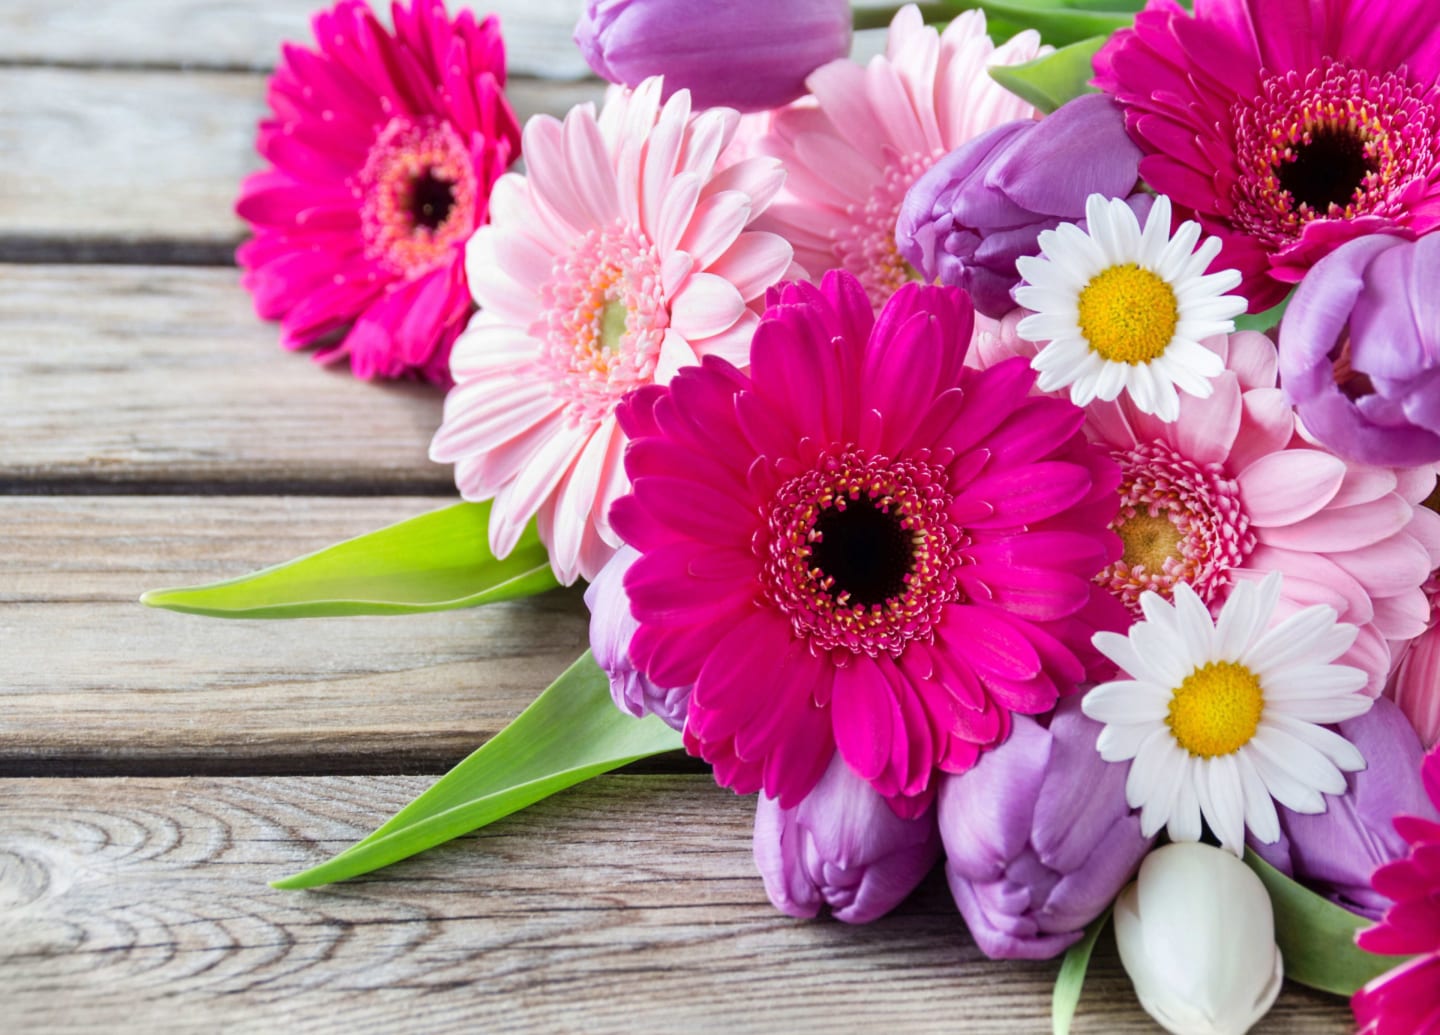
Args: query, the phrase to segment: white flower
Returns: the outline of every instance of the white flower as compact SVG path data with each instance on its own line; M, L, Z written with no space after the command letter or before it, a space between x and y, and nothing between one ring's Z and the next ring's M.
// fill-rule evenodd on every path
M1209 238L1196 250L1200 226L1187 221L1170 237L1171 207L1168 197L1156 197L1142 232L1133 211L1124 201L1091 194L1086 205L1087 232L1068 222L1038 235L1043 258L1021 257L1016 268L1027 283L1014 291L1016 302L1034 312L1019 323L1017 333L1029 341L1048 342L1032 360L1040 390L1053 391L1069 386L1072 401L1083 407L1096 398L1110 402L1126 390L1138 408L1169 422L1179 418L1177 387L1201 399L1211 395L1210 380L1224 371L1221 357L1200 343L1204 338L1234 331L1233 318L1246 310L1246 300L1225 294L1242 281L1235 270L1203 274L1222 246L1218 238Z
M1347 788L1343 772L1364 769L1364 760L1352 743L1320 725L1356 717L1371 708L1364 671L1333 663L1355 641L1356 627L1337 622L1334 610L1322 604L1305 608L1274 624L1283 578L1277 571L1260 582L1239 581L1215 621L1189 584L1176 585L1173 607L1151 591L1139 600L1146 620L1135 624L1127 636L1097 632L1094 645L1130 677L1096 686L1082 701L1084 714L1106 725L1096 745L1107 762L1133 759L1125 787L1129 805L1141 809L1142 832L1149 837L1166 824L1172 841L1199 841L1202 816L1224 847L1241 855L1247 826L1261 842L1274 842L1280 834L1274 800L1301 814L1325 811L1323 793L1340 794Z
M1178 843L1160 848L1146 856L1135 881L1120 893L1114 908L1115 935L1120 957L1145 1011L1174 1035L1242 1035L1270 1009L1282 986L1283 963L1275 942L1272 905L1260 879L1243 863L1226 853L1202 844Z

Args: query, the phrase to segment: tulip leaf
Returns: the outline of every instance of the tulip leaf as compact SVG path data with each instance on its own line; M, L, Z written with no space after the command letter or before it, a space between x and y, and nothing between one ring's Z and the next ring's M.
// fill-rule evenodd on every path
M1081 995L1088 966L1096 944L1111 915L1112 909L1108 908L1087 927L1083 937L1066 952L1056 980L1052 1001L1052 1026L1054 1035L1068 1035Z
M932 0L918 5L926 23L945 22L968 10L983 10L987 17L987 31L996 40L1008 38L1018 26L1037 30L1045 43L1060 47L1096 36L1107 37L1116 30L1133 24L1135 13L1144 5L1140 0ZM855 29L877 28L888 25L895 9L887 7L866 7L854 11Z
M991 77L1003 87L1048 115L1065 103L1093 90L1088 84L1093 75L1092 58L1105 42L1105 37L1097 36L1064 47L1052 53L1022 64L1010 66L992 65L988 70Z
M1276 941L1283 958L1286 977L1308 987L1348 997L1370 980L1403 963L1405 958L1372 954L1361 949L1354 942L1356 932L1371 925L1371 921L1339 906L1281 873L1248 849L1244 860L1259 877L1269 893L1274 911Z
M1251 330L1269 333L1279 325L1294 293L1292 290L1280 303L1258 314L1243 314L1235 318L1236 331Z
M490 502L452 505L340 543L301 558L234 579L198 586L145 592L140 601L150 606L216 617L245 618L277 618L418 613L476 606L538 594L558 585L533 525L527 528L508 557L498 560L489 550L487 532Z
M617 708L610 695L608 679L587 651L510 724L369 836L315 867L272 883L283 890L309 888L366 874L487 825L569 787L634 761L682 748L682 736L653 715L638 720Z

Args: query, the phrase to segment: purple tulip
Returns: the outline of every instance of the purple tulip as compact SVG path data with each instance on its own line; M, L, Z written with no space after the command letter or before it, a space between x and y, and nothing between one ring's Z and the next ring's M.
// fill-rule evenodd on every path
M1014 266L1017 257L1039 255L1038 234L1063 222L1082 222L1089 194L1127 198L1137 186L1140 151L1127 135L1120 108L1105 95L1093 94L1074 99L1043 119L1009 122L987 132L942 158L909 189L898 222L895 236L902 255L927 279L967 290L981 314L998 319L1015 307L1010 292L1021 279Z
M1402 813L1440 821L1423 785L1420 768L1425 752L1413 727L1393 701L1378 698L1366 714L1339 724L1339 732L1359 749L1368 764L1364 771L1348 774L1346 794L1327 797L1326 812L1312 815L1299 814L1277 805L1282 835L1276 843L1267 845L1250 838L1248 846L1273 866L1348 909L1376 920L1392 902L1371 887L1371 875L1378 866L1405 857L1409 844L1395 831L1392 820Z
M629 643L639 625L632 615L623 584L624 575L638 555L633 548L624 545L600 571L585 592L584 600L591 613L589 634L592 653L598 665L609 676L612 695L618 708L639 717L651 711L674 729L684 728L692 686L668 689L658 687L634 666L629 654Z
M849 54L852 20L849 0L702 0L587 0L574 38L594 72L607 80L632 87L653 74L665 76L666 94L688 87L696 107L728 106L744 111L758 111L782 106L806 93L805 77L822 65Z
M758 800L754 837L754 856L772 903L783 912L795 917L813 917L827 904L835 918L850 923L866 923L889 912L913 890L941 857L941 845L932 806L915 819L900 819L869 783L854 774L837 753L822 778L796 807L782 810L775 800L762 794Z
M1153 841L1141 835L1139 819L1125 801L1126 767L1104 763L1095 746L1101 726L1081 713L1078 696L1061 701L1048 730L1027 717L1014 715L1012 734L1001 746L983 755L972 771L943 779L939 792L938 815L952 894L979 948L990 958L1051 958L1080 939L1084 927L1104 910L1135 871Z
M1279 365L1282 387L1309 431L1320 442L1348 459L1384 466L1412 466L1440 461L1440 294L1435 287L1440 278L1440 235L1432 234L1414 242L1382 234L1356 238L1312 266L1294 295L1279 329Z

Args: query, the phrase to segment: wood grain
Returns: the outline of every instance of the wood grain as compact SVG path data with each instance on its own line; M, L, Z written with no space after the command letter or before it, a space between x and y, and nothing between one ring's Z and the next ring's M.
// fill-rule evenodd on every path
M233 271L162 267L0 266L0 480L0 490L13 492L100 491L139 486L149 491L216 485L223 491L344 492L414 492L454 494L449 468L428 462L425 449L440 420L441 393L420 384L376 385L360 383L341 370L325 370L278 347L276 328L256 319Z
M263 883L342 847L428 785L416 778L14 781L0 786L0 991L9 1030L26 1031L380 1031L649 1032L1046 1032L1055 963L986 962L972 945L937 874L895 914L865 928L788 919L770 908L750 857L751 802L715 788L705 777L605 777L453 844L350 884L310 893L276 892ZM1111 949L1101 949L1074 1030L1078 1033L1155 1031L1136 1004ZM1256 1033L1341 1033L1350 1029L1343 1001L1290 987Z
M310 41L310 16L322 6L311 0L247 0L243 4L214 0L108 0L100 5L73 0L7 0L0 8L0 64L24 64L262 70L274 68L282 41ZM511 75L560 79L585 77L590 71L571 39L584 0L491 0L464 2L449 1L451 12L467 7L480 14L495 13L500 19ZM376 8L388 11L388 4L376 3Z
M119 243L137 250L148 261L155 261L162 241L177 246L187 258L215 261L224 257L242 237L244 227L231 211L242 178L261 164L254 150L254 129L264 110L264 76L253 74L14 67L0 69L0 181L0 260L74 259L103 244L109 258ZM521 119L540 111L562 112L575 103L601 96L599 84L515 80L507 92Z
M0 552L0 774L438 772L462 758L510 720L587 647L587 619L578 591L561 591L519 602L434 615L286 621L224 621L151 610L136 603L142 590L230 578L431 509L446 501L431 499L72 497L0 497L5 546Z

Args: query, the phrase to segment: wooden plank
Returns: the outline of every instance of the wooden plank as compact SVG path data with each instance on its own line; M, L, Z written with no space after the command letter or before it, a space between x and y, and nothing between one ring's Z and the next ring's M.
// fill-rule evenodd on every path
M111 243L101 254L109 258L116 242L138 250L143 261L163 259L168 243L185 258L224 261L245 230L231 210L242 178L261 164L254 150L255 125L264 112L264 76L248 74L113 71L21 67L0 70L0 184L0 260L82 259ZM539 111L563 112L576 102L600 97L599 84L516 80L508 93L522 119Z
M588 619L577 589L480 609L419 616L271 621L224 621L151 610L135 602L143 590L233 577L416 514L447 501L432 499L65 497L0 497L0 525L6 532L0 556L0 774L435 772L449 767L507 723L586 648Z
M261 70L274 68L282 41L311 42L310 18L324 5L310 0L248 0L242 5L192 0L108 0L102 6L65 0L7 0L0 8L0 64L166 67ZM452 12L468 6L479 14L494 13L500 18L511 75L571 79L589 75L589 69L571 39L583 0L490 0L466 2L449 1ZM388 22L388 3L375 2Z
M149 491L209 486L224 491L454 493L450 471L426 459L428 441L439 424L442 395L433 387L417 384L365 384L342 370L325 370L279 347L277 328L257 320L234 271L155 267L0 266L0 453L0 492L93 491L110 486L141 486Z
M9 1031L283 1030L300 1033L398 1030L550 1032L1045 1032L1056 963L986 962L970 942L937 874L892 916L867 927L787 919L770 908L751 860L751 802L715 788L706 777L619 777L599 779L463 840L360 881L314 893L279 892L263 883L341 848L426 786L423 778L33 781L0 784L0 994ZM1101 947L1074 1030L1078 1033L1156 1031L1137 1005L1112 950ZM1342 1033L1350 1029L1344 1001L1290 987L1256 1033Z

